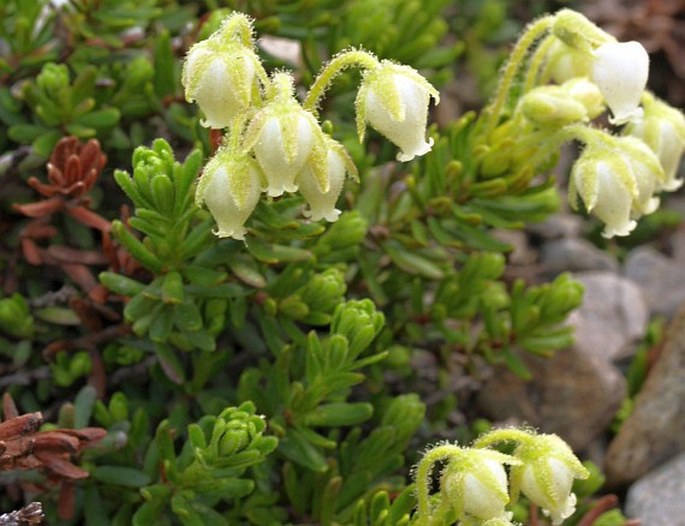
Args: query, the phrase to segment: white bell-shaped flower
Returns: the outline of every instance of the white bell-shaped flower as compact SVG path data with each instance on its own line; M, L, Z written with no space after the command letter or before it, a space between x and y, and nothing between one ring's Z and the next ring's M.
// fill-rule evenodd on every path
M206 205L217 224L217 228L213 233L219 237L229 237L242 241L247 231L244 224L254 210L259 200L262 189L262 176L260 168L254 159L246 155L232 152L226 147L221 147L208 162L205 167L196 190L196 202L200 205Z
M325 149L315 148L308 162L296 179L300 192L310 206L302 214L315 222L321 219L332 222L337 220L341 212L334 207L342 191L347 172L351 174L356 178L356 167L343 146L326 135Z
M517 462L512 457L489 449L464 448L461 455L454 456L443 473L441 486L456 513L457 517L461 519L465 516L472 516L482 520L505 516L505 506L509 502L508 481L503 465Z
M521 443L513 455L522 461L522 465L513 466L511 472L512 498L517 498L519 491L523 492L534 504L542 508L543 512L551 518L553 525L558 525L575 512L576 496L572 492L572 485L575 478L585 479L590 474L573 453L567 444L556 435L545 434L543 435L532 435L532 440Z
M643 98L644 110L644 117L639 121L631 124L623 131L628 135L639 138L646 143L657 156L664 171L664 180L657 183L657 190L674 191L682 186L683 180L678 178L678 169L682 155L685 150L685 118L682 112L657 99L653 95L646 93Z
M647 82L649 71L649 57L643 46L636 41L622 43L614 42L605 43L595 50L592 73L592 77L602 93L613 115L610 121L614 124L622 124L639 119L642 115L642 109L639 104Z
M258 58L252 50L239 43L227 41L219 31L206 40L197 43L190 48L183 65L182 76L182 83L185 89L185 98L190 102L196 101L206 118L201 121L202 126L214 128L226 128L235 116L244 111L250 106L253 94L257 88L256 76L257 68L261 67Z
M569 184L569 202L572 208L576 210L578 195L583 200L586 210L599 218L605 225L602 235L607 238L615 236L627 236L636 227L636 222L630 218L634 200L638 195L638 189L629 166L618 156L608 155L604 158L584 153L576 162L573 167Z
M533 465L527 465L523 472L521 487L522 492L533 502L547 512L554 525L560 524L575 512L576 502L576 496L571 491L574 475L563 462L554 458L547 458Z
M299 189L295 179L308 160L315 145L320 145L323 141L323 134L318 123L312 114L304 110L294 97L291 76L285 73L276 73L273 82L277 95L255 117L247 130L244 145L246 150L254 149L256 158L266 177L268 185L266 190L269 196L276 197L286 192L294 192Z
M433 142L432 138L426 139L426 131L429 101L431 97L438 103L440 95L431 84L415 70L409 67L392 63L383 60L377 68L366 71L356 99L357 127L360 140L364 137L366 122L400 148L400 152L397 156L398 160L404 162L425 154L431 150Z
M664 172L654 152L641 140L634 137L627 136L615 138L620 147L620 154L630 169L638 191L633 203L632 217L635 219L653 212L658 209L660 201L654 194L658 189L660 182L664 180Z

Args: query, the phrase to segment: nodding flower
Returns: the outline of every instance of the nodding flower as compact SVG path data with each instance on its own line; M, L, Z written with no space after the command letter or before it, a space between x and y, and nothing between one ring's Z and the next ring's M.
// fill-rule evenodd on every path
M553 525L558 525L574 513L576 505L576 497L572 490L572 485L575 478L583 479L588 477L589 473L565 442L556 435L548 434L530 434L531 439L521 443L514 452L514 456L523 462L522 464L512 466L511 474L512 498L517 498L519 490L523 493L547 515L551 518Z
M298 190L296 178L307 162L315 145L323 148L324 134L313 114L303 109L294 96L293 80L291 75L286 73L275 73L272 85L274 92L272 99L255 116L246 133L244 144L246 150L254 149L255 156L266 177L267 183L267 194L275 198L286 192L294 192Z
M625 127L624 133L642 140L657 156L664 171L665 177L663 182L658 182L657 190L674 191L682 186L683 180L678 178L678 169L682 155L685 150L685 118L682 112L658 99L651 94L646 92L642 99L644 108L644 118Z
M243 240L247 231L244 224L254 210L259 200L262 189L262 181L263 175L259 166L253 158L243 153L237 153L230 150L227 146L223 146L215 154L206 165L196 191L196 202L201 205L205 203L217 224L217 228L213 233L219 237L230 237L237 240Z
M569 186L569 202L573 209L577 208L577 198L581 198L587 210L605 223L603 237L626 236L636 227L636 219L652 212L658 207L659 201L654 195L660 181L664 181L664 173L655 154L641 140L631 137L617 137L604 134L604 138L588 144L583 152L572 168Z
M254 94L259 94L257 80L258 74L262 69L261 63L254 51L251 38L245 40L244 33L251 34L251 23L245 15L234 13L225 20L220 29L209 38L193 45L187 53L182 69L182 83L185 89L185 97L190 102L196 101L206 118L200 122L204 127L219 128L227 127L235 116L245 111L250 107Z
M431 150L433 142L432 138L426 139L426 130L429 101L431 97L438 103L439 95L437 90L413 68L383 60L378 67L366 70L356 99L357 125L359 136L363 140L366 122L401 149L396 158L402 162L408 161L417 156L422 156Z
M341 212L334 207L342 191L346 175L348 173L357 178L356 167L343 146L329 137L325 136L325 149L315 148L308 162L298 176L296 180L300 191L310 207L302 213L314 222L323 219L332 223L337 220Z
M462 448L460 452L451 458L442 475L441 487L451 504L456 514L460 519L469 516L484 520L505 516L505 507L509 500L508 481L504 467L505 463L510 464L518 462L516 459L493 450L486 449Z
M621 43L617 42L608 42L598 47L594 52L594 58L592 70L592 78L599 88L605 100L613 115L609 122L619 125L638 120L643 114L643 110L639 106L647 81L649 73L649 57L644 47L635 41Z

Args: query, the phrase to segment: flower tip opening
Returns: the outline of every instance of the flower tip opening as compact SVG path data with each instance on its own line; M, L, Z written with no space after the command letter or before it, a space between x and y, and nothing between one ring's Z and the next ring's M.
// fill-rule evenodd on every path
M400 162L407 162L412 160L416 157L420 157L426 154L431 151L433 146L434 142L433 138L428 138L428 140L419 145L413 150L410 152L401 151L397 154L396 159Z
M225 230L220 228L211 230L216 237L221 238L231 238L240 241L244 241L248 230L244 227L237 227L231 230Z
M637 107L629 111L618 112L608 118L609 122L613 125L618 126L630 123L637 123L644 117L644 111L642 107Z

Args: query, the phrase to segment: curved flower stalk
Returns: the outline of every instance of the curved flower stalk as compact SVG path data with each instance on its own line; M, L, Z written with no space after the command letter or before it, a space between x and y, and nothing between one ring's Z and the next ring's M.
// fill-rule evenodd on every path
M481 522L496 519L508 520L505 507L509 501L508 483L504 464L516 465L520 462L515 458L493 450L484 449L464 448L449 443L430 448L419 463L415 472L418 505L417 524L421 526L440 524L445 515L451 512L460 520ZM440 480L440 495L436 504L431 502L429 491L431 484L431 471L435 463L444 460L447 464ZM496 520L493 524L499 524Z
M643 46L639 42L632 41L623 43L611 42L602 45L594 53L594 60L592 70L592 77L602 93L613 115L610 121L614 124L623 124L637 120L642 116L643 112L639 105L643 93L645 89L649 73L649 57Z
M499 442L514 442L518 445L512 454L519 462L512 464L510 475L511 493L512 502L517 500L520 492L524 494L536 505L542 508L543 512L550 517L554 526L558 525L574 513L577 499L572 492L573 479L586 479L590 474L565 442L555 434L537 434L533 431L511 428L513 429L497 429L484 435L475 442L475 447L485 448Z
M186 100L197 103L206 117L200 122L204 127L219 128L227 127L235 116L247 110L259 93L257 79L261 80L262 84L266 84L266 74L254 50L251 21L242 13L233 13L223 23L220 29L206 40L197 43L190 48L183 65L182 78Z
M219 237L230 237L237 240L243 240L247 231L244 224L254 210L259 200L262 188L262 174L259 166L253 158L243 153L234 151L230 146L222 146L215 154L206 165L196 190L196 201L198 205L205 204L217 223L217 228L213 233Z
M405 162L429 152L432 148L433 138L425 139L429 101L431 97L439 104L439 95L436 89L416 71L412 68L383 60L378 67L364 72L364 76L355 103L357 115L357 127L359 138L363 140L367 123L400 148L397 160Z
M315 118L311 113L303 109L294 97L293 79L289 73L276 73L270 88L274 93L269 94L271 99L264 108L257 113L247 130L243 146L246 151L253 149L257 160L267 179L267 194L272 197L277 197L286 192L294 192L299 189L295 179L308 160L315 145L323 150L323 132Z
M685 118L681 112L655 97L647 91L643 96L644 118L638 121L630 124L624 129L624 134L641 139L657 155L665 174L663 182L657 182L657 190L674 191L682 186L683 180L678 178L678 169L682 155L685 150Z
M346 150L341 144L327 136L324 136L325 149L315 148L308 163L299 175L296 181L299 186L299 190L307 202L309 206L302 214L313 221L323 219L332 223L337 220L341 211L335 208L336 203L342 191L346 175L351 174L354 179L358 180L356 167Z

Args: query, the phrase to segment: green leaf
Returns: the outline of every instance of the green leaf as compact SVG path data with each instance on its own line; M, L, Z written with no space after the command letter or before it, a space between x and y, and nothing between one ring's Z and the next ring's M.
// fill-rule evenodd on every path
M256 259L265 263L272 264L280 262L297 262L310 261L314 259L314 255L311 251L285 245L267 244L257 238L247 240L247 249Z
M184 368L173 349L169 346L160 344L155 345L155 350L159 358L160 366L168 378L173 382L179 385L183 384L186 380Z
M22 144L31 143L40 136L49 131L49 129L42 126L30 124L15 124L17 125L10 126L7 132L9 137L14 141Z
M174 67L175 63L171 41L170 32L164 28L155 40L154 53L153 57L155 73L154 80L155 93L158 99L162 99L167 96L175 94L176 88L176 73Z
M177 305L183 303L185 297L183 280L180 273L176 271L169 271L163 279L161 290L162 296L162 302L169 305Z
M103 465L105 466L98 466L92 471L91 475L97 480L106 484L110 484L115 485L134 488L139 488L150 484L150 477L144 472L134 468L119 466Z
M121 115L119 110L115 108L105 108L98 110L92 111L79 116L74 121L74 122L83 126L98 129L107 129L116 125L119 121Z
M310 443L299 430L290 427L285 437L280 440L278 449L285 457L302 466L313 471L323 473L329 468L324 457L319 450Z
M79 392L74 402L74 427L79 428L86 427L90 421L91 417L97 397L97 393L95 388L91 386L84 386Z
M149 328L149 336L152 341L158 343L163 343L167 341L173 325L173 307L165 307L160 309L152 321Z
M33 141L32 146L35 152L42 157L48 158L52 152L56 144L62 136L62 132L55 130L41 134L38 138Z
M112 224L112 228L113 232L117 238L128 250L135 259L148 269L157 274L161 272L163 265L157 256L153 253L125 227L121 221L115 220Z
M440 267L431 261L405 249L397 244L388 242L382 245L388 255L397 266L408 273L418 275L435 280L440 280L444 278L444 272Z
M373 405L364 402L352 403L341 402L343 403L332 403L319 406L305 416L305 424L312 426L328 426L332 427L345 426L350 426L360 424L369 419L373 414Z
M189 331L198 331L203 325L203 321L201 313L195 302L190 298L173 308L173 315L174 325L180 330L184 332Z
M107 271L99 273L99 280L109 290L117 294L130 297L138 295L146 286L138 281L116 273Z
M502 352L506 365L515 375L524 380L529 380L532 378L532 374L528 367L524 363L520 358L509 349L507 349Z

